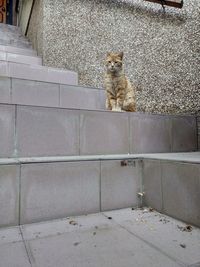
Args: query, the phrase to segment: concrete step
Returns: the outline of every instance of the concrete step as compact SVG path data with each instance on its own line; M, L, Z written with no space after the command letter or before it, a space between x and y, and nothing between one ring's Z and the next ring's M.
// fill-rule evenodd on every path
M36 56L25 55L21 55L7 52L4 52L0 51L0 62L8 62L19 63L33 65L42 65L42 59Z
M28 39L24 36L19 28L15 28L18 30L12 31L11 31L7 29L3 29L0 24L0 34L3 39L6 38L14 39L19 40L28 41Z
M36 222L47 220L62 218L74 215L78 215L129 207L140 207L147 205L163 213L200 227L200 211L199 206L200 196L199 192L200 188L200 153L193 153L183 154L176 153L175 155L167 154L164 160L162 154L152 155L104 155L85 157L60 157L1 159L0 164L0 179L2 186L0 188L0 225L5 226Z
M0 39L3 40L7 40L13 42L18 41L24 43L30 44L29 40L20 32L11 32L3 31L0 27L0 35L1 35Z
M0 44L3 45L11 45L17 47L26 48L30 48L31 46L31 45L27 38L24 36L23 35L20 30L16 27L13 29L11 29L7 27L2 27L0 24Z
M2 33L9 34L14 34L21 35L22 33L20 28L16 26L8 24L5 24L1 23L0 26L0 30Z
M41 82L29 80L17 79L4 77L0 77L0 103L15 104L31 105L49 107L58 107L82 109L95 110L105 110L105 93L104 89L79 86L73 86L55 83Z
M172 115L155 115L139 113L123 113L108 111L99 111L61 108L53 108L5 104L0 104L0 158L11 157L58 156L113 154L143 153L197 151L197 134L196 117L191 115L174 116Z
M8 77L15 78L32 80L36 81L40 81L58 83L73 85L77 85L78 83L78 76L76 72L67 70L57 69L43 66L31 65L17 63L9 62L0 62L0 76L4 77Z
M16 47L21 48L32 48L32 45L30 44L31 43L23 39L17 39L13 37L14 38L8 37L4 37L6 36L0 38L0 45L7 45Z
M22 55L37 56L37 52L31 48L27 49L20 48L6 45L0 45L0 51L2 52L6 52L16 54Z
M137 193L140 189L139 170L139 160L134 160L134 165L128 166L127 168L121 167L121 160L112 160L112 157L108 160L103 161L90 158L89 160L83 157L70 158L66 157L58 158L57 159L49 157L44 159L39 158L31 159L2 159L0 163L0 181L4 186L0 188L0 199L1 203L0 210L0 226L16 225L53 219L74 215L78 215L98 212L101 210L108 210L114 208L119 208L140 205L140 198L138 198Z
M6 25L1 25L0 23L0 45L3 46L11 46L16 48L25 49L32 49L32 45L31 44L28 40L22 33L20 29L18 27Z

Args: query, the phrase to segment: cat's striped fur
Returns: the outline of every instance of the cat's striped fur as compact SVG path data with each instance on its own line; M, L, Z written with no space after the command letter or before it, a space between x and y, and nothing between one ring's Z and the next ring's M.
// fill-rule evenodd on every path
M123 52L119 52L121 53L108 53L106 59L106 73L105 78L106 100L106 107L108 110L117 111L136 111L135 90L125 75L123 69Z

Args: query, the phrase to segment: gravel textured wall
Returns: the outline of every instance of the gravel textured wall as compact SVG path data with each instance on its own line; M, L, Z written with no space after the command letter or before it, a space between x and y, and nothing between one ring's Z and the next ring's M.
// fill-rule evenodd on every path
M200 36L200 0L185 0L183 10L167 7L165 15L160 5L139 0L73 0L42 0L38 0L35 9L35 14L40 14L37 10L39 6L44 8L43 25L43 51L44 63L49 66L71 69L78 72L80 84L98 87L103 87L104 65L104 59L107 51L125 51L125 70L129 78L138 86L137 97L137 103L138 111L161 113L194 113L200 106ZM36 30L33 29L34 21L39 20L33 15L29 36L35 43L35 34L30 33Z

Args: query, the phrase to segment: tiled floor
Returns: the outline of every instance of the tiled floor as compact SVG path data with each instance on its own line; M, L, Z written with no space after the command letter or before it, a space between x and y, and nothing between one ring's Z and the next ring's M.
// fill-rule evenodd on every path
M200 266L200 229L193 227L186 232L185 224L181 222L146 208L142 210L134 210L130 209L125 209L77 217L73 217L47 222L25 225L20 227L4 228L0 229L0 267L23 267L27 266L40 267L128 267L151 267Z

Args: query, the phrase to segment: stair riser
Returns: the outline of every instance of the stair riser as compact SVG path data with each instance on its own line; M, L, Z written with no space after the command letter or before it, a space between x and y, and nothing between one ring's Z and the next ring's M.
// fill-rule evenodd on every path
M1 52L5 52L17 54L24 55L31 55L36 56L37 54L37 52L31 49L24 49L10 46L6 46L0 45L0 50Z
M0 76L5 77L11 77L15 78L32 80L39 81L50 82L55 83L59 83L73 85L77 85L78 83L78 74L72 71L65 71L41 66L31 65L29 66L25 64L14 63L8 62L0 62Z
M32 48L31 44L28 42L20 40L11 39L7 38L3 39L0 38L0 45L7 45L16 47L21 48Z
M27 45L30 45L30 43L24 36L16 34L11 34L7 33L9 34L2 33L0 30L0 35L1 35L0 39L0 43L2 40L3 42L14 43L19 43Z
M163 213L178 219L186 222L186 223L195 225L200 227L200 210L199 206L200 200L200 164L185 163L177 162L172 162L160 160L150 160L144 159L143 182L145 195L143 205L150 206Z
M0 28L0 33L1 39L5 39L6 38L11 40L13 39L18 40L22 40L28 42L27 38L26 37L21 34L23 33L17 32L6 32L1 29Z
M51 83L40 82L28 80L13 79L4 77L0 77L0 103L15 104L19 104L52 107L59 107L70 108L83 109L94 110L105 109L105 91L101 89L83 87L77 86L73 86L63 85Z
M0 226L8 226L61 218L74 215L78 215L127 207L150 206L163 213L184 221L189 224L195 225L200 227L200 212L199 207L200 197L199 193L200 187L200 164L178 162L174 161L156 160L151 160L147 159L139 160L130 160L128 166L121 166L121 160L85 161L18 164L4 165L0 165L0 179L2 186L0 189ZM138 192L144 192L144 198L138 197Z
M91 213L113 209L133 206L138 207L141 202L136 193L141 189L140 162L136 161L135 166L121 167L121 161L111 161L60 162L54 163L10 165L0 165L0 180L3 185L0 189L0 226L5 226L23 224L65 217L73 215L78 215Z
M23 55L9 53L1 52L0 50L0 62L5 62L3 61L10 62L26 64L38 65L42 65L42 59L38 57L27 56Z
M160 116L144 114L130 113L123 113L104 111L93 111L75 110L55 108L48 108L14 105L2 105L0 107L0 157L11 157L16 156L20 157L33 156L91 155L102 154L116 154L139 153L171 152L186 151L197 151L196 117L191 116Z

